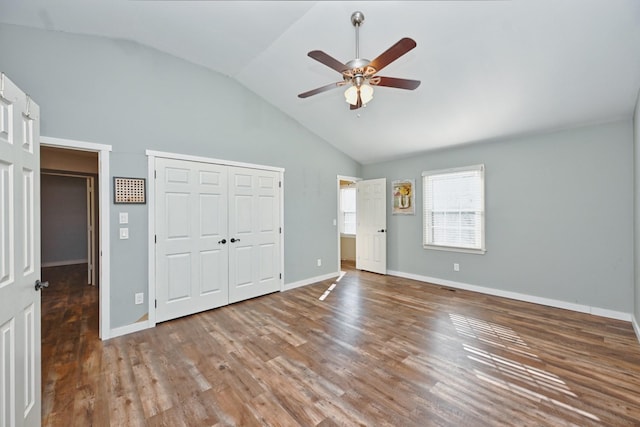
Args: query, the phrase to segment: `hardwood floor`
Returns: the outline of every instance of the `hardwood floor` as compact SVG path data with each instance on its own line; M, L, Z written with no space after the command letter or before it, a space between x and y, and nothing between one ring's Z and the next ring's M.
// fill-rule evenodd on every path
M43 426L338 426L640 426L640 346L629 323L464 291L456 291L401 278L364 273L350 269L323 300L319 299L334 281L327 281L160 324L156 328L102 342L97 339L97 289L72 283L79 277L72 274L49 288L43 298Z

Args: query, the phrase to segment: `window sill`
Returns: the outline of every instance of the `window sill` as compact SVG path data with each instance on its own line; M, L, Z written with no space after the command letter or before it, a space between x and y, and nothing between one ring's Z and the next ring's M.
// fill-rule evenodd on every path
M423 244L423 248L426 249L455 252L477 254L482 255L486 253L486 249L475 249L471 248L455 247L436 245L427 245Z

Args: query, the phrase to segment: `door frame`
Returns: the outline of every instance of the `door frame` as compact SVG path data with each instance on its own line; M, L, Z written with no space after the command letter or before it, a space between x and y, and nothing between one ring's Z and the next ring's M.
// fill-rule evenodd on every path
M110 238L110 223L109 210L110 206L109 193L109 163L112 146L103 144L73 140L41 136L40 140L41 146L67 149L72 150L94 152L98 154L98 193L99 207L98 211L99 231L99 312L99 336L101 340L107 340L111 337L110 318Z
M346 181L357 182L362 180L362 178L358 177L345 176L341 175L337 175L337 212L336 216L337 220L336 224L337 234L337 261L338 271L342 270L341 269L341 243L340 222L339 224L341 211L340 208L341 201L340 192L340 181ZM357 240L357 233L356 238Z
M280 226L282 231L280 234L280 268L281 272L280 285L280 292L284 291L285 276L284 269L284 237L285 233L284 224L284 168L278 167L255 164L231 161L199 156L151 150L146 150L148 161L147 195L148 205L148 275L149 279L147 292L148 296L148 322L147 327L151 328L156 326L156 310L155 306L156 292L156 269L155 260L156 256L155 243L155 214L156 206L155 193L156 189L155 182L155 159L160 157L170 159L189 161L264 170L278 172L280 184Z

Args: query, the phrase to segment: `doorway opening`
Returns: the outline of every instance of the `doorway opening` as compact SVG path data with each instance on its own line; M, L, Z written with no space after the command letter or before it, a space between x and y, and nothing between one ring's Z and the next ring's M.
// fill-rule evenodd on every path
M355 269L356 257L356 218L357 206L356 201L357 195L356 184L361 178L343 176L337 176L338 209L337 216L338 228L338 264L342 272L347 268Z
M98 220L97 200L94 192L97 179L97 173L55 170L41 168L41 230L42 244L41 249L42 269L74 265L80 265L82 269L86 270L86 284L96 286L99 275L95 273L97 269L95 260L98 244L95 232ZM51 148L45 147L41 151L41 157L46 163L50 163ZM97 165L97 155L93 156L87 158L89 166ZM63 150L55 150L55 156L64 155Z
M110 338L109 307L109 216L109 154L111 146L93 143L46 137L40 137L41 210L42 242L42 280L49 278L70 287L62 296L54 297L53 281L49 290L54 306L64 305L78 309L89 301L95 301L87 307L93 312L88 314L73 313L91 320L90 330L103 340ZM47 295L43 292L43 320L46 316ZM43 329L43 341L46 336Z

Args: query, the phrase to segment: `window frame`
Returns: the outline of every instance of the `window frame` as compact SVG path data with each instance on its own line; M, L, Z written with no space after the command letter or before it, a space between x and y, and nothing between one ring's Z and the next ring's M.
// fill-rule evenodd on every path
M482 254L486 253L485 237L486 237L486 229L485 224L486 220L485 177L485 169L484 164L477 164L468 166L426 171L422 172L423 198L423 248L436 250L478 254ZM480 215L480 236L479 247L474 247L447 245L433 243L431 228L428 219L429 214L428 209L428 202L431 196L427 194L429 187L427 182L430 177L438 175L456 174L463 172L479 172L480 184L480 210L474 212Z

